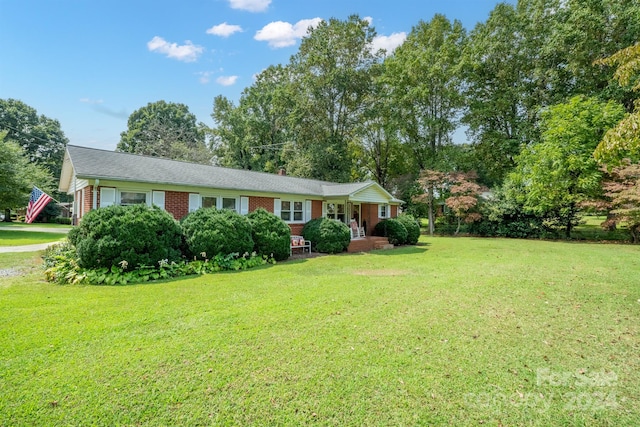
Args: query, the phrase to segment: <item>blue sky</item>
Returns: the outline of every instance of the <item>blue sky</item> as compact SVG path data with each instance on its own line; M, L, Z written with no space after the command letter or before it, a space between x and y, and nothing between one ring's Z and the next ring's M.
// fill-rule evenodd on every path
M39 113L58 120L71 144L114 150L130 114L147 103L161 100L186 104L199 120L210 126L214 124L210 116L214 97L221 94L237 102L244 88L252 84L253 76L272 64L287 63L291 55L296 53L305 28L321 19L346 19L351 13L370 20L380 38L375 42L391 51L420 20L429 21L436 12L460 20L468 30L486 19L498 1L490 0L203 0L196 1L96 0L0 0L0 52L0 98L16 98L37 109Z

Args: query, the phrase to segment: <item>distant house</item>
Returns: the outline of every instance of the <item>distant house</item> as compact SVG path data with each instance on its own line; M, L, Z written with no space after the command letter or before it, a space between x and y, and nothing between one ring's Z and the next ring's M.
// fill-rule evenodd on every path
M289 224L293 234L300 234L304 223L319 217L328 217L348 224L351 219L356 219L360 225L371 229L382 219L397 216L400 202L374 181L355 183L337 183L259 172L226 168L70 145L66 149L59 186L59 190L73 196L73 217L78 221L90 210L115 204L124 205L143 203L161 207L178 219L201 207L215 207L219 209L232 209L244 215L260 207L277 215Z

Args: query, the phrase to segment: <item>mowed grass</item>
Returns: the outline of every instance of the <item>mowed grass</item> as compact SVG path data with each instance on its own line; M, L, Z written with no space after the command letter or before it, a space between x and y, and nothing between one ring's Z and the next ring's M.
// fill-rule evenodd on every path
M496 239L422 238L420 246L356 255L329 256L283 263L253 270L124 287L60 286L44 283L37 274L0 279L0 425L552 425L640 426L640 248L636 246Z
M0 230L0 247L7 246L18 246L52 242L64 239L65 235L58 232L46 232L24 231Z

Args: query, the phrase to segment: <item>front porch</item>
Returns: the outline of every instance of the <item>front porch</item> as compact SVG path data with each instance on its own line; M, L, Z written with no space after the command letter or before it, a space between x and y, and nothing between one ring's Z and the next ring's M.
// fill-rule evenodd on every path
M390 243L386 237L372 236L369 236L353 239L352 239L347 249L347 253L367 252L372 250L381 249L391 249L395 246Z

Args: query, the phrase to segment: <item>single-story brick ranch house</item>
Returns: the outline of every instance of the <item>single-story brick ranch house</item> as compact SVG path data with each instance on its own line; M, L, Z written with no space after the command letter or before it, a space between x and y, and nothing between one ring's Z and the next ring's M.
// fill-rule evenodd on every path
M66 150L60 179L59 190L73 196L73 215L78 222L87 211L115 204L125 205L141 203L154 204L164 209L178 219L201 207L215 207L221 209L232 209L244 215L260 207L281 217L290 227L293 234L300 234L303 226L309 220L324 216L347 223L352 219L356 219L360 225L370 230L382 219L397 216L400 202L376 182L337 183L259 172L198 164L147 156L69 145Z

